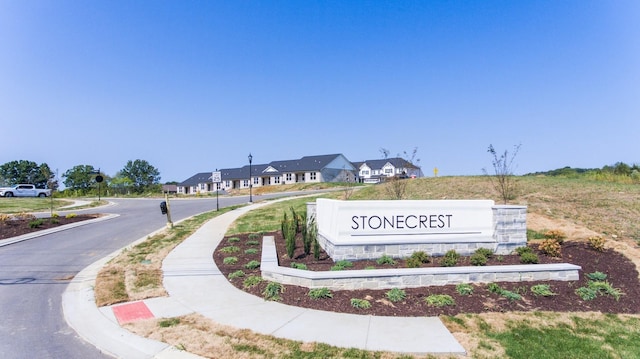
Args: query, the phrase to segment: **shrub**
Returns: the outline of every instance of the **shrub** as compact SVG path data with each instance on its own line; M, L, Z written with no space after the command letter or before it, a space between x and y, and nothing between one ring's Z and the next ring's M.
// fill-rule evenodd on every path
M603 281L590 281L587 287L595 291L601 295L609 295L613 297L617 300L624 294L621 290L613 287L609 282Z
M395 265L396 263L396 261L391 257L385 254L384 255L377 259L376 262L377 264L382 265L386 264L391 265Z
M230 280L233 279L243 277L245 276L245 273L241 270L237 270L237 271L230 273L228 277Z
M237 263L238 262L238 258L236 257L226 257L223 259L223 263L226 265L233 265Z
M537 296L544 296L544 297L556 295L557 294L550 290L550 285L546 284L539 284L531 287L531 291Z
M58 218L60 217L58 213L57 212L53 212L51 216L53 218Z
M470 258L470 263L475 266L485 266L488 260L486 256L484 254L476 252Z
M248 276L243 282L243 287L246 288L254 287L255 286L262 282L263 279L259 276Z
M75 213L70 213L66 215L65 218L70 219L77 217L77 214Z
M525 253L533 253L533 252L532 248L527 246L522 246L524 247L519 247L515 249L515 251L518 255L522 256Z
M250 240L245 243L248 245L258 245L261 243L257 240Z
M559 242L555 239L546 239L540 244L539 249L544 253L549 256L554 257L560 257L561 255L561 247Z
M350 301L352 307L356 308L357 309L368 309L371 307L371 303L367 300L364 299L352 298Z
M35 219L37 220L33 220L28 223L29 228L39 228L43 223L44 222L43 219Z
M236 246L227 246L220 249L220 252L225 253L236 253L240 251L240 248Z
M461 295L472 295L473 293L473 289L474 289L472 285L467 283L461 283L457 285L456 286L456 291Z
M256 269L260 267L260 262L256 260L253 260L243 266L246 268L251 270Z
M485 256L486 258L490 258L494 255L494 251L490 249L486 248L479 248L473 253L477 254L481 254Z
M276 301L278 301L282 299L280 295L280 294L284 292L284 287L282 284L275 282L269 282L262 293L265 300Z
M441 266L448 267L452 267L456 265L460 256L455 250L448 250L443 257L440 262Z
M229 238L228 241L230 243L236 243L240 241L240 238L236 237L231 237L233 238Z
M605 249L605 240L603 237L599 236L593 236L588 238L589 246L593 249L599 252L603 252Z
M180 318L169 318L167 319L166 319L159 321L158 325L162 328L172 327L177 325L181 322Z
M297 269L304 270L308 270L308 267L303 263L297 263L293 262L292 264L291 262L291 267Z
M405 299L406 297L406 293L404 290L397 288L393 288L385 293L387 298L392 302L398 302Z
M333 297L332 291L327 288L314 288L309 290L308 295L310 298L315 299L328 299Z
M442 294L436 294L432 295L429 295L429 296L425 298L425 301L428 305L433 306L440 307L447 306L451 306L455 305L455 301L450 295Z
M418 260L422 262L423 263L428 263L430 262L430 258L428 254L426 252L422 251L416 251L411 254L410 258L413 258Z
M254 248L250 248L245 250L245 254L256 254L258 253L258 249Z
M597 291L591 288L587 287L580 287L575 290L575 293L579 296L580 296L582 300L587 301L595 299L597 296Z
M501 288L498 284L494 283L490 283L487 288L490 292L498 294L510 300L519 300L523 298L520 294Z
M59 224L60 222L61 221L57 218L51 218L50 221L51 224Z
M406 266L409 268L418 268L422 266L423 262L416 258L410 257L406 260Z
M587 277L592 280L597 281L605 281L607 277L607 274L597 271L596 272L590 273L587 274Z
M251 240L255 240L259 239L261 234L259 233L251 233L248 235L248 239Z
M520 254L520 259L521 263L526 264L537 264L539 261L538 255L532 252L526 252L521 255Z
M563 231L559 230L550 230L546 232L545 231L544 236L545 238L555 240L560 244L564 243L564 239L565 240L567 236L566 235Z
M349 261L345 260L341 260L337 262L336 262L334 266L330 268L332 269L330 270L343 270L346 268L353 267L353 263Z
M281 228L282 234L285 240L285 244L288 257L291 259L293 259L295 252L295 240L297 231L296 227L297 223L295 218L293 220L289 220L285 211L281 224ZM295 216L295 211L293 215Z

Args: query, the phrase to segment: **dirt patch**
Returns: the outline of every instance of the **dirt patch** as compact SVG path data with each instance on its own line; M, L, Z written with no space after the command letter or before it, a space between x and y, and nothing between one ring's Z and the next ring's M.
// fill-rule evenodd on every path
M612 249L598 252L590 248L587 242L570 240L562 244L562 256L557 258L547 256L538 251L538 244L529 244L539 257L541 263L571 263L581 266L580 280L567 282L552 281L538 282L498 283L500 288L520 295L521 299L515 300L491 291L488 284L474 284L472 295L460 295L454 285L404 289L407 298L395 303L388 300L387 295L388 290L355 290L333 291L331 299L313 299L308 295L309 289L304 287L284 285L280 301L285 304L328 311L385 316L424 316L453 315L461 313L520 312L533 311L577 312L598 311L605 313L640 313L640 282L635 264L622 254ZM225 276L241 270L245 277L230 279L231 283L240 289L262 298L267 283L263 282L256 286L245 288L242 282L249 276L260 276L259 268L251 270L244 267L248 262L260 260L261 238L247 235L236 235L225 238L213 255L215 262ZM317 261L311 255L305 256L299 242L293 260L288 259L283 238L279 233L270 233L275 239L280 265L290 267L291 263L304 264L310 270L330 270L335 264L324 252ZM607 274L607 282L624 293L618 301L609 295L598 295L594 300L582 300L576 293L576 289L588 285L586 274L598 271ZM380 268L407 268L406 261L397 259L394 265L381 265L373 261L356 261L351 269ZM432 295L448 295L456 301L454 305L438 307L427 304L425 299ZM495 256L486 265L520 264L519 256L515 255ZM530 287L537 284L546 284L555 295L549 296L535 295ZM368 309L356 309L350 304L353 298L368 300L372 306ZM239 250L234 253L224 253L220 248L234 246ZM224 257L237 257L236 264L224 264ZM458 265L470 265L468 257L462 257ZM438 258L434 258L427 266L440 266Z
M70 217L42 218L41 224L35 227L30 226L30 223L34 222L34 218L26 219L11 219L0 222L0 240L11 238L18 236L43 230L92 219L99 217L99 215L93 214L89 214L87 215L79 215Z

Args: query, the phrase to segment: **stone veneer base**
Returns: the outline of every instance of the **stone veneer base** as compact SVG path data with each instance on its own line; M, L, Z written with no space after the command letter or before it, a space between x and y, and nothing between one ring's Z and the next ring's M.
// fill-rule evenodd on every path
M492 266L409 268L361 270L325 271L313 271L282 267L278 265L274 236L264 236L263 241L261 264L262 277L267 280L285 284L314 288L320 288L324 287L334 290L411 288L429 286L439 286L463 283L518 282L532 281L574 281L579 279L580 266L567 263L553 264L536 264Z

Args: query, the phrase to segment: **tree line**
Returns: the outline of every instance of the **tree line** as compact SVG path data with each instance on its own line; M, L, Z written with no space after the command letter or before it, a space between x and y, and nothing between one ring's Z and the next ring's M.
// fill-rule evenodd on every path
M105 174L91 165L77 165L62 174L65 195L84 195L92 193L98 190L99 185L111 194L140 194L148 192L161 192L160 171L145 160L136 159L128 161L123 168L112 177ZM22 183L34 184L37 188L47 188L57 191L60 186L57 176L46 163L38 164L32 161L24 160L6 162L0 166L0 185L7 186ZM100 176L104 181L99 184L96 180Z

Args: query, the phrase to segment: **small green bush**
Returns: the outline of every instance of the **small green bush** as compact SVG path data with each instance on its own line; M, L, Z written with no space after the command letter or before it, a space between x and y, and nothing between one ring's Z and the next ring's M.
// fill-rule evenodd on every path
M521 256L525 253L533 253L533 249L532 248L527 246L522 246L524 247L519 247L515 249L515 252L520 256Z
M250 240L245 243L248 245L259 245L260 243L259 241L255 240Z
M181 322L180 318L169 318L167 319L166 319L159 321L158 325L162 328L172 327L177 325Z
M456 291L461 295L467 296L468 295L472 295L474 289L472 285L467 283L461 283L457 285L456 286Z
M448 306L452 306L455 305L455 301L450 295L442 294L435 294L433 295L429 295L429 296L425 298L425 301L428 305L438 307Z
M470 256L470 263L475 266L483 266L487 264L488 258L483 254L477 252Z
M280 294L284 292L284 287L282 284L275 282L269 282L262 293L265 300L276 301L278 301L282 299L280 295Z
M251 233L248 235L248 239L251 240L256 240L260 238L261 234L259 233Z
M258 253L258 249L254 248L250 248L245 250L245 254L256 254Z
M585 301L589 301L595 299L597 296L597 291L591 288L587 287L580 287L575 290L576 294L581 297L581 299Z
M423 262L416 258L411 257L406 260L406 266L409 268L418 268L422 266Z
M406 297L406 292L403 290L398 288L394 288L386 292L386 297L392 302L398 302L404 300Z
M376 260L376 263L379 265L389 264L387 265L395 265L396 263L396 261L391 257L385 254Z
M29 228L39 228L44 223L43 219L35 219L37 220L30 221L28 224Z
M428 254L426 252L422 251L416 251L415 253L414 251L410 257L418 260L422 262L423 263L428 263L430 262L430 258Z
M251 270L256 269L260 267L260 262L255 260L253 260L243 266L246 268Z
M440 262L441 266L448 267L452 267L456 265L460 256L455 250L448 250L442 258Z
M544 296L544 297L556 295L550 288L550 285L546 284L539 284L531 287L531 291L537 296Z
M538 255L532 252L524 252L524 253L520 255L520 262L524 264L537 264L539 261Z
M220 252L225 253L236 253L240 251L240 248L236 246L227 246L220 249Z
M308 270L308 268L306 264L302 263L298 263L292 262L291 265L292 268L303 270Z
M332 291L327 288L314 288L309 290L308 295L310 298L318 300L319 299L329 299L333 297Z
M240 241L240 238L236 237L232 237L228 239L228 242L231 243L236 243Z
M65 218L70 219L77 217L77 214L75 213L70 213L66 215Z
M364 299L352 298L350 301L352 307L356 308L357 309L368 309L371 307L371 303L367 300Z
M479 248L473 253L477 254L481 254L485 256L486 258L490 258L494 255L494 251L488 248Z
M245 276L245 275L244 271L240 270L238 270L229 274L228 278L231 280L232 279L243 277Z
M335 271L343 270L346 268L353 267L353 263L349 261L345 260L341 260L337 262L331 268L330 270Z
M607 277L607 274L597 271L596 272L590 273L587 274L587 277L592 280L597 281L605 281Z
M263 279L259 276L248 276L243 282L243 287L246 288L254 287L255 286L262 282Z
M601 295L609 295L613 297L617 302L624 293L619 289L613 287L609 282L603 281L590 281L588 285L589 288L595 291Z
M238 262L238 258L236 257L226 257L223 259L223 263L226 265L233 265L237 263Z

